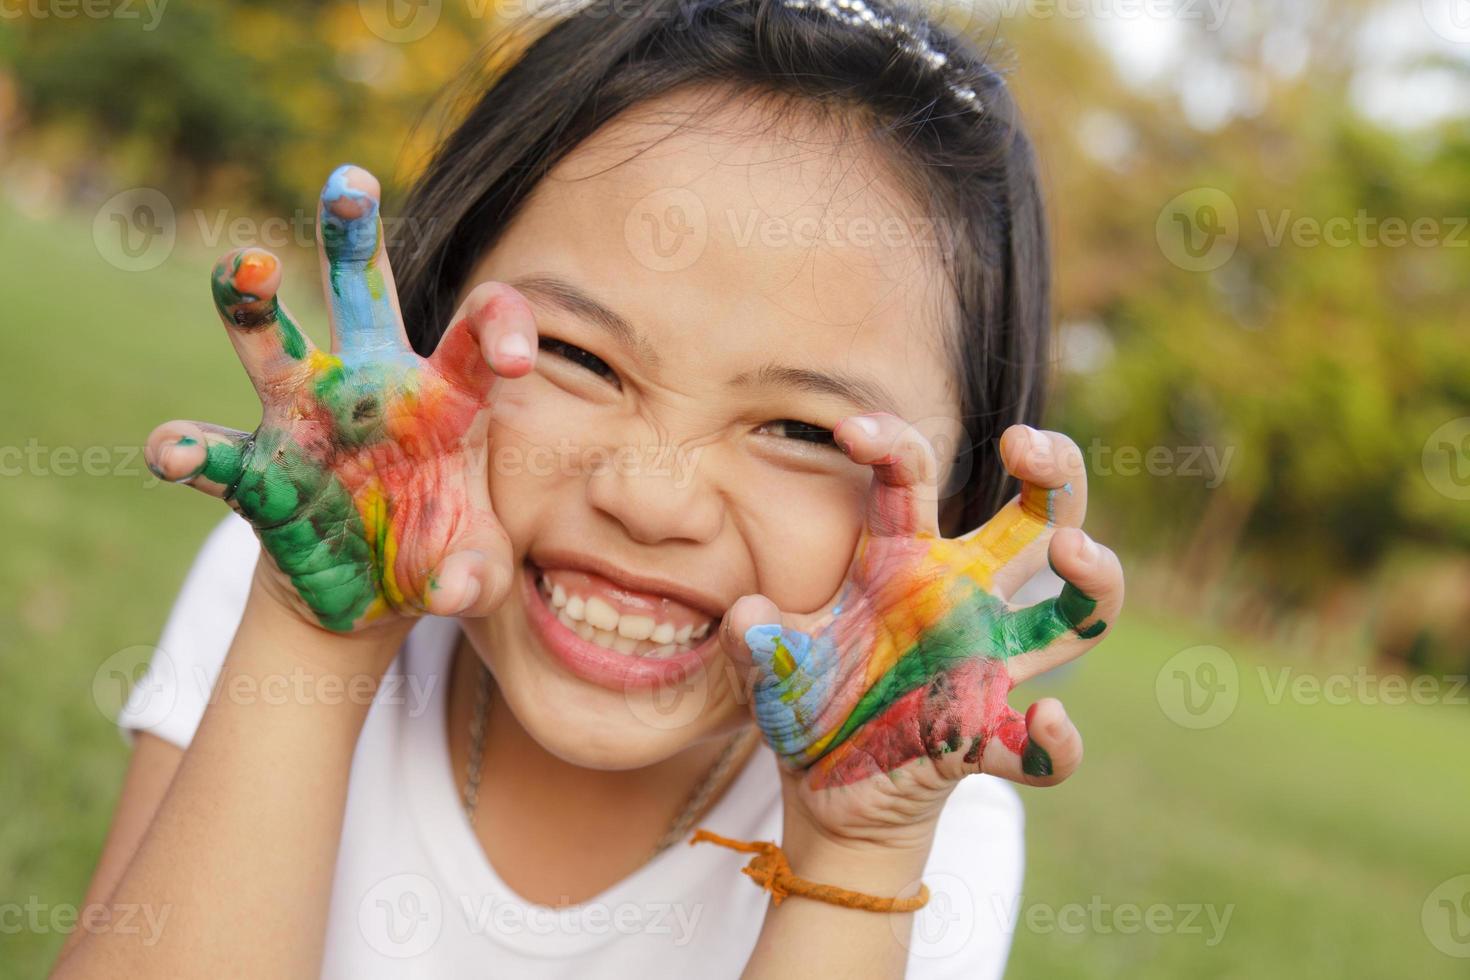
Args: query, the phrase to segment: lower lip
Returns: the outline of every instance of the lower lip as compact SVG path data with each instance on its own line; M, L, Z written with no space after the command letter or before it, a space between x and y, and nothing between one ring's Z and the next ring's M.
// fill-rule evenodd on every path
M645 689L660 685L679 684L706 668L718 650L716 629L700 644L687 652L660 658L630 656L611 651L582 638L559 621L538 588L539 570L528 564L521 569L522 591L530 623L544 645L561 664L581 679L614 690Z

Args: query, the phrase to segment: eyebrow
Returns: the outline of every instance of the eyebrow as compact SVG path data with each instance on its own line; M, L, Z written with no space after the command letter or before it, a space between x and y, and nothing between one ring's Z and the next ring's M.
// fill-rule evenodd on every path
M886 387L876 379L838 372L816 370L773 363L766 364L754 371L743 372L729 382L734 387L771 387L839 397L866 411L882 411L897 415L896 401Z
M777 388L842 398L865 411L883 411L897 415L896 400L886 386L872 378L840 372L818 370L770 362L755 370L742 372L727 383L733 388ZM510 285L530 296L538 298L607 332L617 343L634 352L650 365L657 366L659 358L655 347L620 315L569 281L553 275L540 274L514 279Z
M529 295L540 299L607 332L618 343L636 354L650 365L657 365L659 358L655 347L625 319L613 310L566 280L551 275L533 275L511 281L513 287Z

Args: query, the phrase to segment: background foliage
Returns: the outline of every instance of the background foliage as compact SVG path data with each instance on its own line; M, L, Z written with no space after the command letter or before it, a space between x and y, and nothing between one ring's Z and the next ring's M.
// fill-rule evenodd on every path
M1017 976L1458 975L1421 923L1421 903L1441 881L1470 871L1462 827L1470 791L1460 762L1470 711L1446 691L1470 669L1470 155L1470 38L1446 37L1427 3L1228 3L1216 24L1181 3L1172 17L1105 15L1110 6L997 0L978 9L950 4L946 14L1008 64L1047 171L1057 271L1057 392L1049 423L1072 434L1089 458L1096 535L1118 546L1130 573L1130 622L1097 658L1053 682L1090 737L1087 767L1064 791L1031 794L1029 904L1216 902L1236 907L1225 941L1209 947L1197 935L1020 929L1013 965ZM0 686L11 698L0 722L8 762L0 768L0 902L77 902L106 829L126 750L109 723L124 681L144 659L189 558L218 513L212 502L157 487L130 452L156 421L182 414L250 426L254 399L216 332L204 278L233 221L308 217L324 173L349 159L384 177L392 207L457 104L441 92L499 23L488 0L440 3L434 29L410 41L368 3L194 1L166 5L151 28L142 3L111 4L112 16L61 18L57 2L4 9L0 41L0 447L45 447L46 467L0 478L0 517L9 534L0 572ZM1235 713L1203 731L1180 724L1161 692L1176 655L1217 643L1240 669ZM133 272L104 239L117 194L137 187L157 190L172 208L177 242L159 264ZM1281 669L1300 677L1438 678L1439 703L1389 705L1359 693L1343 703L1271 695ZM0 976L43 973L62 937L53 930L0 932ZM102 477L65 476L55 447L102 447L109 455ZM309 270L310 226L276 249ZM1394 245L1393 221L1429 231ZM309 290L291 300L315 324Z

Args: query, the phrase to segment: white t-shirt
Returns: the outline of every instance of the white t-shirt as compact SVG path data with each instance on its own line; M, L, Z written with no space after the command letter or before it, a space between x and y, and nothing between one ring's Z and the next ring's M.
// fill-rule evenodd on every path
M770 898L739 871L749 857L712 845L676 845L593 899L561 910L529 903L507 887L490 864L463 813L445 737L446 678L459 631L454 619L428 618L416 624L387 674L365 721L354 757L329 918L323 975L332 978L583 977L738 977L755 945ZM1013 786L993 776L971 776L954 791L942 814L924 877L933 897L914 918L907 975L914 978L991 978L1003 975L1023 875L1023 815ZM117 721L124 731L144 730L186 748L204 712L243 610L259 545L246 521L233 515L211 534L188 574L148 669L133 690ZM699 825L735 839L781 840L780 786L773 752L763 744ZM874 914L873 928L901 922Z

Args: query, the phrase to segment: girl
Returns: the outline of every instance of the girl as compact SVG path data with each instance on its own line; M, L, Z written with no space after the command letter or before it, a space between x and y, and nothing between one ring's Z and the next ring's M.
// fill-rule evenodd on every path
M316 350L277 298L281 267L270 253L248 248L221 259L212 286L225 328L265 407L254 433L173 421L150 436L149 459L160 475L225 499L236 512L205 544L121 725L137 733L133 760L88 901L148 906L158 932L79 931L57 976L900 976L999 976L1020 885L1020 813L1006 780L1049 786L1079 765L1081 737L1054 699L1017 714L1006 703L1011 686L1082 654L1115 620L1123 593L1117 559L1082 533L1085 475L1069 440L1025 426L1039 415L1048 313L1046 257L1035 166L1002 79L962 40L875 0L599 0L561 19L504 69L429 163L409 202L396 282L381 232L378 181L348 165L326 182L318 227L334 345ZM1058 596L1022 608L1012 594L1048 562L1067 584ZM974 437L976 451L936 454L927 435L952 446ZM1003 468L1021 483L1007 504Z

